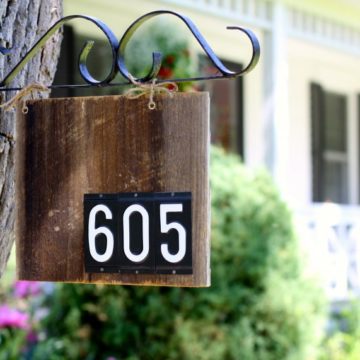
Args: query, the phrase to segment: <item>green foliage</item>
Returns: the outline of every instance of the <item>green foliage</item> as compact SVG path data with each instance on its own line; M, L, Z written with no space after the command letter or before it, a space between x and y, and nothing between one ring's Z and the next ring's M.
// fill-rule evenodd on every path
M357 300L351 304L343 305L343 308L332 316L332 322L335 328L331 330L325 340L322 349L324 349L320 360L356 360L360 359L360 345L359 341L360 335L360 302Z
M48 300L51 313L42 321L46 331L45 339L38 343L33 359L105 359L113 357L124 360L152 359L211 360L227 359L256 360L286 360L315 359L317 346L322 332L323 303L321 293L303 276L296 239L293 232L290 213L280 198L269 177L265 172L254 174L241 165L237 157L224 154L221 150L213 149L211 167L212 201L212 287L204 289L79 285L61 284Z
M0 330L0 360L17 360L21 356L22 350L26 343L26 332L22 329L5 328Z

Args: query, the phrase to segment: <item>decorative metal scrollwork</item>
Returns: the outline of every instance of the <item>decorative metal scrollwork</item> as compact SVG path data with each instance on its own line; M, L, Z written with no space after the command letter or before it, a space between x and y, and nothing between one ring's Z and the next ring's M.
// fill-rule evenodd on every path
M126 47L136 30L146 21L156 16L164 14L174 15L184 22L204 51L211 62L218 71L218 74L214 75L189 78L158 80L159 84L163 81L182 82L229 78L241 76L251 71L257 65L260 55L260 47L258 39L251 30L235 26L230 26L226 29L241 31L247 36L251 43L252 49L252 55L249 64L238 72L232 71L226 67L216 55L212 49L193 22L187 17L175 12L167 10L159 10L143 15L131 24L124 34L119 42L116 36L106 24L99 20L91 16L81 15L73 15L64 17L55 23L35 44L4 78L0 83L0 91L21 90L17 88L8 87L16 76L44 45L49 38L62 26L67 22L76 19L83 19L91 22L97 26L105 35L109 43L111 49L112 59L111 67L108 74L104 80L96 80L90 73L87 66L87 59L95 41L87 41L84 45L79 56L79 72L87 84L74 84L52 85L48 88L65 87L109 86L126 85L133 83L134 78L127 68L125 62L125 53ZM137 82L144 83L149 82L156 77L161 67L162 61L162 54L154 51L153 57L152 67L148 75L140 79L135 79ZM121 83L112 83L118 72L129 81ZM11 55L12 50L0 47L0 53L7 56Z

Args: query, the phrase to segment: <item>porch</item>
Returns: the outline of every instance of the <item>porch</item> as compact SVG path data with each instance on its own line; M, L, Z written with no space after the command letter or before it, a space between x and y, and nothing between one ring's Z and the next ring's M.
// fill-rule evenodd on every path
M309 262L309 268L312 274L319 276L320 280L324 287L327 295L332 302L336 302L350 300L354 297L360 296L360 206L351 206L339 205L331 203L313 203L309 207L295 211L295 221L301 246Z

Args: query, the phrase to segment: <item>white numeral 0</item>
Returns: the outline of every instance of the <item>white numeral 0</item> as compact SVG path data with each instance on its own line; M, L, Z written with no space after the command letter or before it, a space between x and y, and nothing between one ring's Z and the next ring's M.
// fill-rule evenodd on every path
M179 249L176 254L172 254L169 252L169 248L167 244L161 244L161 254L168 262L173 263L177 263L181 261L184 257L186 253L186 232L183 226L179 223L175 222L167 223L167 213L172 212L183 212L183 204L160 204L160 227L162 233L168 233L171 229L175 229L178 233L179 239Z
M137 263L141 262L146 259L149 253L149 217L148 213L144 207L137 204L135 204L128 207L125 211L123 217L123 229L124 251L127 258L131 261ZM143 249L140 254L135 254L131 251L130 246L130 216L135 212L141 213L142 219L142 229Z
M98 212L104 212L106 219L112 219L112 214L110 210L107 206L103 205L96 205L90 212L89 217L88 232L89 248L91 256L98 262L105 262L110 259L113 253L114 247L114 238L112 233L109 228L102 226L95 229L95 224L96 216ZM105 235L106 239L106 249L104 253L100 254L97 252L95 242L96 236L100 234Z

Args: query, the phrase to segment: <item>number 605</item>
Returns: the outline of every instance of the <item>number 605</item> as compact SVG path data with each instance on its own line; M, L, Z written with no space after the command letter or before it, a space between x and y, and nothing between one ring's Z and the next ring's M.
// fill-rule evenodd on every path
M86 195L84 201L85 229L85 267L88 272L104 272L167 273L191 273L191 260L192 254L191 243L191 193L133 193L131 194Z

